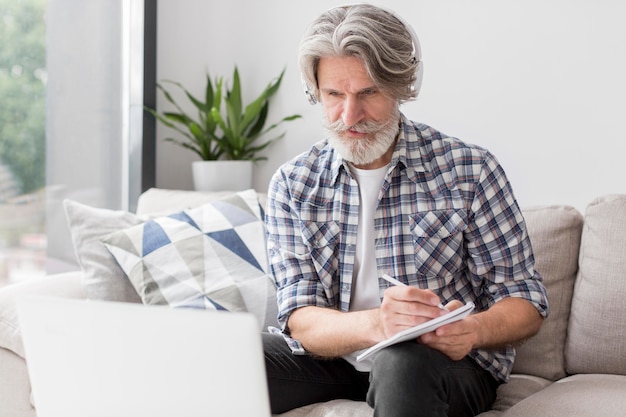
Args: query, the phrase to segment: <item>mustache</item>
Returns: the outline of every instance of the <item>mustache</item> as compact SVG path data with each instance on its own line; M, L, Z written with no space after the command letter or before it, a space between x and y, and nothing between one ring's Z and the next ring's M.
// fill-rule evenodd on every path
M341 118L340 118L335 121L331 123L326 120L326 128L336 133L343 133L349 130L352 130L361 133L370 133L377 132L387 124L382 122L368 121L363 121L351 126L346 125Z

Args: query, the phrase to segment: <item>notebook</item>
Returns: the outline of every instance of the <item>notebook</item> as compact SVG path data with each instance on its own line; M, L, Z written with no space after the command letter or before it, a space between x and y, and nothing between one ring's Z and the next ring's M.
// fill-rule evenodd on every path
M442 326L462 319L471 313L475 306L473 302L468 302L467 304L446 314L400 332L374 345L357 356L357 362L364 360L384 348L402 342L416 339L420 336L426 333L431 332Z
M250 314L179 309L133 304L29 296L18 299L18 310L37 417L169 417L173 416L270 417L270 411L261 338L256 319Z

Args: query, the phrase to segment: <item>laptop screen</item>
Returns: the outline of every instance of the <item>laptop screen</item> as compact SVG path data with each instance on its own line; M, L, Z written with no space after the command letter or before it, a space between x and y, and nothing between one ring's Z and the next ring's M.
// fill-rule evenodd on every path
M203 416L270 417L270 411L261 340L256 319L251 314L192 310L109 302L101 302L30 296L17 300L26 356L38 417Z

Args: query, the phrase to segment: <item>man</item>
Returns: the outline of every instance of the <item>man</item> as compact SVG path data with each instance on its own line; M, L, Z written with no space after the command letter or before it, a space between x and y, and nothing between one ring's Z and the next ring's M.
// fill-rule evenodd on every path
M535 271L532 250L521 213L501 166L488 151L445 135L425 125L409 121L398 109L401 103L418 96L422 66L418 40L412 29L393 13L370 5L351 5L326 11L310 26L301 43L299 61L309 100L321 102L327 138L280 168L270 183L266 216L270 262L278 289L280 331L264 336L272 411L277 414L302 405L338 398L366 400L377 416L471 416L490 408L498 385L508 379L514 358L513 345L535 334L549 311L541 276ZM450 311L470 301L476 303L476 313L411 341L384 348L370 361L357 362L357 353L399 332L446 313L438 304ZM392 286L381 277L387 273L407 286Z

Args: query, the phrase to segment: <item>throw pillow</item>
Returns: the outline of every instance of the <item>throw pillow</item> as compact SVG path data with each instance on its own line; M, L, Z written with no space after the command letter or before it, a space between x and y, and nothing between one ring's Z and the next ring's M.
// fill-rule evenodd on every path
M224 192L216 193L158 189L150 189L140 196L139 203L149 196L153 202L148 208L139 215L123 211L95 208L69 199L64 201L65 212L71 235L77 261L83 273L83 287L88 298L96 300L130 302L141 302L135 290L116 261L103 244L101 239L112 233L144 222L150 218L202 205L207 202L230 197L233 193ZM235 193L260 217L261 210L259 206L256 190L247 190Z
M224 309L232 311L249 311L255 314L263 327L276 324L275 291L273 281L267 273L268 265L265 243L265 229L257 204L252 206L236 194L199 207L156 218L114 233L103 239L103 243L124 271L143 302L147 304L167 304L173 307L212 309Z
M146 220L128 212L96 208L71 200L65 200L64 205L67 221L70 231L77 261L83 273L83 287L88 298L98 300L128 302L140 302L138 295L116 262L101 241L103 237L113 232L142 223Z

